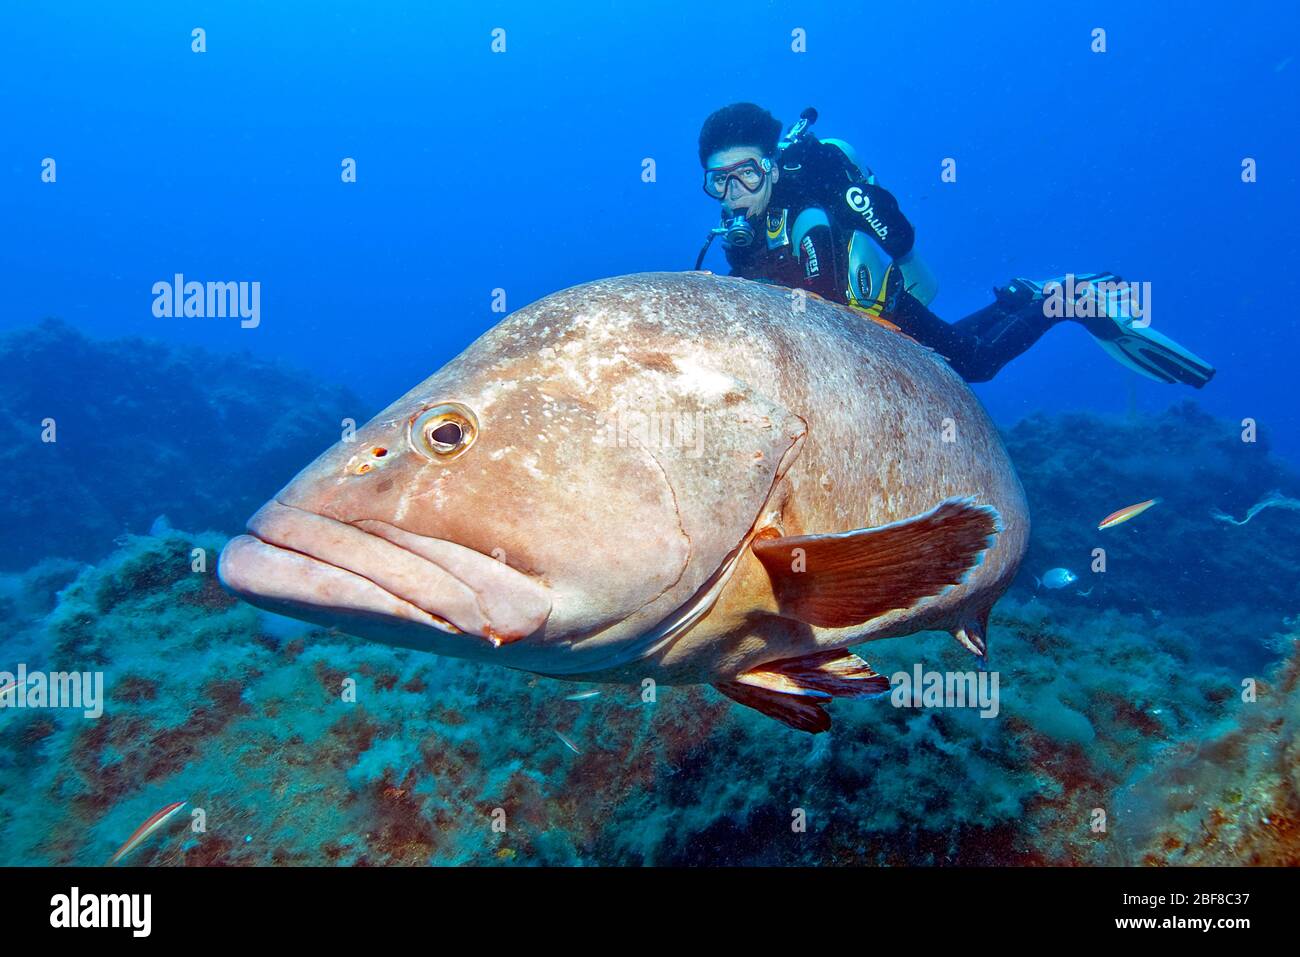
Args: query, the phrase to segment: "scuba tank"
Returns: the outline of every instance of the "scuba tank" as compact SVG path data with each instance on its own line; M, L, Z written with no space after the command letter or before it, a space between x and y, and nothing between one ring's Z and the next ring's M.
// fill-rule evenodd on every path
M811 106L801 112L799 120L795 123L779 142L777 151L778 159L782 153L791 146L803 139L811 125L815 123L818 117L818 111Z

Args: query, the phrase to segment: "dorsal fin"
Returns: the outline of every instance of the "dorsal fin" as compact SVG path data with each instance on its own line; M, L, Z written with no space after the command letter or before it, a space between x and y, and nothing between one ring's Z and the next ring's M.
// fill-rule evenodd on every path
M930 511L889 525L834 534L755 538L751 547L770 577L781 614L819 627L847 627L867 621L894 610L907 608L960 582L979 562L1001 527L998 510L964 498L946 500Z

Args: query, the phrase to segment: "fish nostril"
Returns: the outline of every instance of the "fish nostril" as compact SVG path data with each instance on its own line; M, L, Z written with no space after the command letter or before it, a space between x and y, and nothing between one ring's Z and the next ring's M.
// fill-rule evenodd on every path
M344 466L344 470L347 474L360 476L371 472L385 465L389 450L383 446L374 446L364 452L352 456Z

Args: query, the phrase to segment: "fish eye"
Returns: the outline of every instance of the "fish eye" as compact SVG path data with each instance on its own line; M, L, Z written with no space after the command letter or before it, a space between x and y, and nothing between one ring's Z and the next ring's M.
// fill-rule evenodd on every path
M429 432L433 443L443 450L449 449L459 445L463 434L461 427L456 422L446 422Z
M438 461L449 461L464 453L474 441L478 431L476 418L470 409L458 403L443 403L420 412L410 422L410 444L413 449Z

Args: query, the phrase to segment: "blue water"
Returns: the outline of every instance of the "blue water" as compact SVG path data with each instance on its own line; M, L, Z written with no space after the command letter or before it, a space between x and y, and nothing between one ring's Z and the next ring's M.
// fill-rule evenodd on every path
M103 669L111 700L97 722L53 712L0 713L0 822L7 836L0 863L102 863L147 815L179 799L211 812L209 834L173 830L134 852L133 863L1300 863L1294 836L1254 826L1295 796L1267 770L1294 765L1300 750L1297 721L1300 413L1295 402L1300 190L1300 11L1283 2L1046 5L1039 3L659 3L125 3L6 4L0 15L0 500L0 664ZM1207 389L1157 385L1122 368L1067 322L976 391L1005 433L1035 516L1027 564L992 621L1007 722L837 702L834 733L811 739L703 689L672 689L650 710L627 688L572 703L573 685L371 644L259 614L189 568L193 547L215 552L257 505L336 438L343 415L363 421L498 323L499 289L511 311L577 282L639 271L689 269L718 209L701 191L695 137L710 111L754 99L789 124L808 105L820 110L816 133L848 140L898 200L942 289L932 308L955 321L1012 278L1110 270L1152 287L1152 325L1218 366ZM260 323L154 316L154 283L185 279L261 283ZM969 657L945 635L880 643L880 667L969 668ZM1095 521L1109 510L1158 494L1163 503L1108 537L1116 574L1088 576ZM1100 842L1079 822L1098 804L1127 816L1124 835ZM1035 591L1032 577L1064 563L1093 588ZM808 838L790 844L790 806L810 808ZM481 826L497 801L512 815L506 839ZM1258 711L1239 705L1242 678L1264 682ZM1238 526L1248 508L1276 488L1285 502ZM360 682L360 706L340 703L336 686L348 674ZM36 441L45 414L60 419L56 450ZM1262 443L1238 441L1244 418L1257 421ZM206 53L191 51L193 28L206 30ZM807 53L791 52L793 30L806 31ZM1097 27L1106 29L1106 53L1089 49Z
M759 101L788 123L808 104L820 109L819 133L848 139L897 197L942 285L935 311L954 320L986 303L993 283L1103 269L1153 284L1153 324L1216 364L1220 373L1199 400L1214 413L1261 420L1287 455L1300 454L1290 382L1296 358L1297 238L1300 65L1295 5L1248 1L1150 6L1108 1L1055 10L1032 2L874 4L849 14L838 4L752 2L734 10L683 3L465 4L350 4L172 3L9 5L0 38L5 120L0 126L0 260L6 299L0 329L56 314L97 335L139 334L285 358L354 387L376 406L425 376L494 322L491 290L504 288L511 309L581 280L642 270L688 268L717 211L700 190L694 138L709 111L740 98ZM1106 358L1076 326L1063 326L979 392L1001 421L1038 409L1159 409L1183 391L1138 380ZM178 272L193 278L261 281L263 325L247 331L230 322L154 318L150 287ZM190 52L190 30L207 29L207 53ZM340 182L342 158L357 159L358 182ZM958 182L940 183L940 162L957 159ZM1090 52L1092 28L1107 29L1107 53ZM57 160L57 184L40 182L41 160ZM1258 160L1258 182L1241 182L1242 158ZM808 53L790 52L793 29L807 30ZM506 29L506 53L491 53L491 30ZM656 160L657 182L641 182L643 158Z

